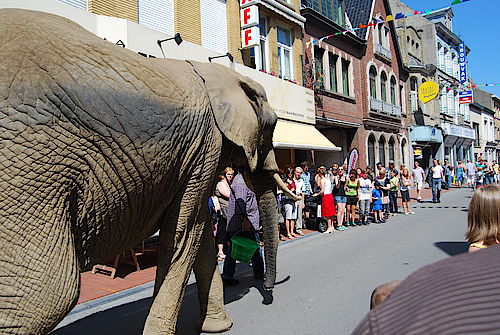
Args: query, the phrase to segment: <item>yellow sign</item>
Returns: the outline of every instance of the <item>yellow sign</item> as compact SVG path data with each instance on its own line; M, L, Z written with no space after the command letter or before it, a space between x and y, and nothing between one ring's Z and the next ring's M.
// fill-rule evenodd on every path
M422 149L417 148L415 149L414 150L414 156L421 156L422 154Z
M439 92L439 88L437 84L435 82L431 81L427 81L421 85L419 89L419 100L423 102L421 103L426 103L432 100L438 96Z

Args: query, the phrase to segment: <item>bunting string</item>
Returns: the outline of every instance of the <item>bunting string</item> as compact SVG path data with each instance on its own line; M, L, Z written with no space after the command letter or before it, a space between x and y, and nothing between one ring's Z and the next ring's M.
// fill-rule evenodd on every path
M471 88L480 87L489 87L500 86L500 83L488 83L484 84L476 84L465 86L451 87L447 87L447 90L463 90Z
M353 32L360 29L364 29L381 23L388 22L416 15L429 14L432 12L448 8L448 6L446 7L422 11L415 11L411 13L398 13L394 16L392 15L388 15L385 20L379 19L375 22L370 23L366 24L361 24L357 27L321 37L319 40L312 39L312 40L305 43L308 49L311 44L316 45L318 41L320 42L331 37L339 35L344 35L350 32ZM455 5L470 1L472 0L454 0L450 5Z

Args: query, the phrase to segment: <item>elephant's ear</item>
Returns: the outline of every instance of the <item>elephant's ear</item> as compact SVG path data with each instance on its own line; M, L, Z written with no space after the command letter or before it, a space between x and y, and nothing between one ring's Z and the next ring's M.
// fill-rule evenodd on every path
M242 148L246 155L249 167L254 172L258 161L258 149L263 140L263 133L266 123L271 122L275 122L275 120L265 120L273 116L267 116L265 110L270 109L267 103L265 91L261 86L252 80L239 74L223 65L190 61L195 70L204 81L208 95L210 100L217 125L220 130L227 138L238 146Z

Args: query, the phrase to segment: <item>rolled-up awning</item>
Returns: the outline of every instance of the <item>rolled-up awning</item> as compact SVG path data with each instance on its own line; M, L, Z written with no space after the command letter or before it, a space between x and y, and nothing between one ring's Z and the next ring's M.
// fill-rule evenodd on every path
M341 149L332 143L312 125L305 124L291 121L278 120L276 126L273 136L273 143L275 148L291 149L314 150L341 151Z

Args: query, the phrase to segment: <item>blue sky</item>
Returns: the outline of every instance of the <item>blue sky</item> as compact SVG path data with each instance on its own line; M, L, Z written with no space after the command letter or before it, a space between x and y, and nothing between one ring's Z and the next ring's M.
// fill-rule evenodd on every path
M454 31L466 44L471 50L468 56L468 72L472 79L478 84L494 83L500 84L500 29L498 25L500 10L500 0L470 0L470 1L451 6L454 13L453 24ZM413 9L418 10L426 10L446 7L454 0L401 0ZM481 89L488 91L500 97L500 85L494 87L481 87Z

